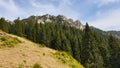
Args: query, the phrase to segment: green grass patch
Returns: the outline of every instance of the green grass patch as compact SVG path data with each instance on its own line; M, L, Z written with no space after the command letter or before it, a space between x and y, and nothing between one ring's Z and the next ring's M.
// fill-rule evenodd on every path
M7 39L5 37L1 37L0 40L2 41L6 41Z
M44 44L40 44L39 47L45 47L45 45Z
M18 68L23 68L23 64L20 64Z
M80 63L76 61L73 57L65 52L56 51L53 55L61 62L64 64L66 64L70 66L72 67L70 68L84 68Z
M21 43L21 42L18 38L14 37L8 37L10 38L5 37L1 37L0 40L1 42L0 47L14 47L15 44Z

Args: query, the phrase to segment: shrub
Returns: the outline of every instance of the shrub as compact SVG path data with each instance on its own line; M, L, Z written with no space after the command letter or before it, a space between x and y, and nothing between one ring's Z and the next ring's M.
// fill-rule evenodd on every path
M13 47L13 43L9 42L10 41L6 41L4 42L3 42L2 46Z
M28 61L24 60L22 61L25 63Z
M21 41L17 38L13 38L12 42L16 44L19 43L21 43Z
M43 56L45 56L45 53L43 53Z
M23 68L23 64L20 64L18 68Z
M0 40L5 41L6 41L6 38L5 37L1 37Z
M8 47L14 47L14 44L17 44L22 42L17 38L5 39L7 38L3 37L0 39L2 40L2 44L0 45Z
M33 67L34 68L42 68L40 64L36 63L35 63Z

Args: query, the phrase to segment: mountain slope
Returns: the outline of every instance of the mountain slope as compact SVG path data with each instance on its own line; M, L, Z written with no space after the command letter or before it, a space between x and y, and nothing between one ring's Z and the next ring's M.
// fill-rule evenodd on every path
M108 31L107 33L112 35L117 38L120 39L120 31Z
M38 66L41 68L83 68L83 66L81 65L74 59L69 55L67 53L63 52L56 51L52 49L45 47L40 46L42 45L36 44L30 41L20 37L18 37L14 35L7 34L1 31L0 32L0 46L3 46L0 49L0 68L33 68L31 67L35 68L33 67ZM6 44L2 44L7 42L6 41L10 43ZM12 39L13 39L15 40L11 42ZM11 44L11 46L8 45Z
M96 28L92 26L91 27L92 30L104 35L108 36L111 35L117 38L118 39L120 39L120 31L104 31L100 29Z

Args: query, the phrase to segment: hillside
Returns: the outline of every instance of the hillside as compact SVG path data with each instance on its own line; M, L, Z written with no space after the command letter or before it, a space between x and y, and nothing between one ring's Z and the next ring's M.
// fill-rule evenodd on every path
M120 31L104 31L100 29L96 28L92 26L91 27L92 30L104 35L109 36L107 35L111 35L117 38L118 39L120 39Z
M43 45L36 44L28 40L14 35L8 34L4 32L0 31L0 68L37 68L35 67L44 68L85 68L81 65L74 59L69 55L67 53L58 51L45 47L41 46Z
M120 31L108 31L108 34L111 34L117 38L120 39Z

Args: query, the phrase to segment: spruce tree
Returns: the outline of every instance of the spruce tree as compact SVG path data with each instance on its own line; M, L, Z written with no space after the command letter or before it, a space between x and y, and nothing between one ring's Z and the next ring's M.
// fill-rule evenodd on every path
M64 33L61 33L61 37L60 35L61 39L61 49L64 51L69 52L67 53L71 54L71 47L70 42L66 37Z
M80 61L80 49L78 41L78 39L75 35L71 42L74 43L70 46L72 46L71 49L72 47L73 56L76 60Z
M61 45L62 45L61 41L60 34L58 31L55 36L54 38L53 36L53 40L51 42L51 47L54 49L58 50L62 50Z
M14 23L14 28L13 31L14 29L14 34L15 34L19 36L23 36L23 34L22 23L19 19L19 18L15 20L14 21L15 25Z
M1 18L0 21L0 29L6 32L9 32L8 28L9 28L7 21L3 18Z
M81 63L87 68L89 68L89 63L90 65L91 61L90 59L94 57L93 56L91 52L92 47L91 46L91 40L92 42L91 38L91 34L92 34L88 24L87 22L86 24L84 32L85 32L83 39L83 43L81 49Z
M81 63L87 68L103 68L102 63L103 63L101 55L98 54L100 53L97 45L95 44L97 44L95 40L94 35L90 28L88 24L86 22L85 31L84 29L83 43L81 49L81 54L80 52L81 56Z
M109 61L111 65L111 68L119 68L120 66L120 49L119 44L116 38L115 38L111 35L110 34L109 41L109 49L111 57L110 56L110 61Z

